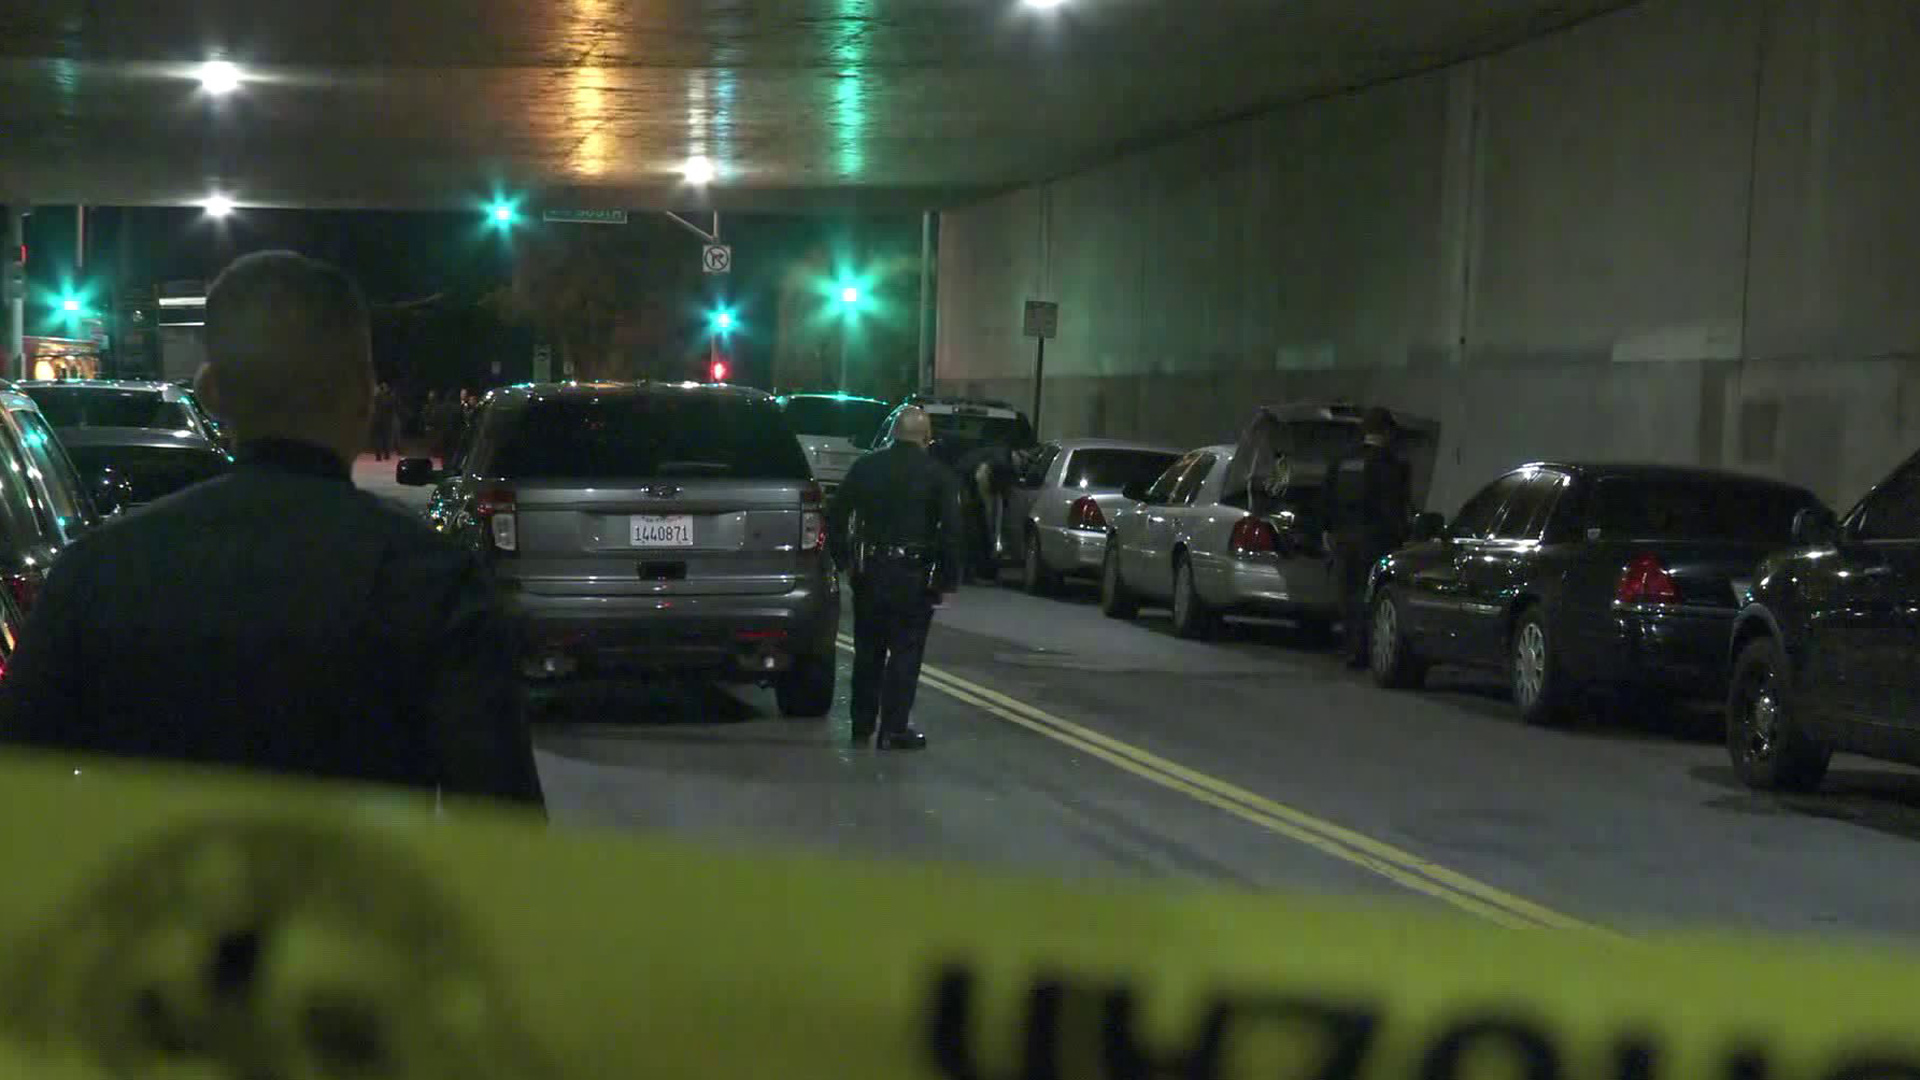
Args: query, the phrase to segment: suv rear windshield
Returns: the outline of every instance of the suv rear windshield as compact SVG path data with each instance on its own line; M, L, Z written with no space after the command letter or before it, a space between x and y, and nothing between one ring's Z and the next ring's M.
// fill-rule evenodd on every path
M728 398L703 394L615 395L604 399L566 398L534 401L509 425L491 462L478 464L477 469L505 479L602 479L670 476L807 481L811 475L806 458L780 409L767 399Z
M1178 459L1179 454L1123 449L1088 449L1074 451L1067 464L1063 482L1064 487L1071 488L1120 490L1134 483L1149 485Z
M45 419L55 427L109 427L172 430L193 430L188 408L182 403L168 400L153 391L33 387L24 390L38 405Z
M948 444L951 449L971 449L990 444L998 444L1020 449L1032 445L1034 440L1031 426L1024 416L1006 417L963 413L933 412L929 414L934 442Z
M807 396L790 398L784 407L789 425L798 435L845 438L857 442L864 442L872 436L892 409L884 402Z
M1595 486L1586 511L1586 527L1601 530L1602 536L1615 539L1703 541L1743 541L1785 544L1791 540L1793 519L1800 510L1819 505L1812 493L1780 485L1715 478L1648 478L1616 477L1601 479Z

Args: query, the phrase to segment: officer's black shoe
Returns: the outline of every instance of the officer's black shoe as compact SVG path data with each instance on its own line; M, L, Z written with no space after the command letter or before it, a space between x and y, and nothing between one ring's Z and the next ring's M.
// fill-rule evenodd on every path
M927 740L925 735L910 726L896 732L881 732L878 738L878 748L884 750L918 750L926 748Z
M852 728L851 743L855 748L867 747L873 743L875 731L872 727L863 728L857 725Z

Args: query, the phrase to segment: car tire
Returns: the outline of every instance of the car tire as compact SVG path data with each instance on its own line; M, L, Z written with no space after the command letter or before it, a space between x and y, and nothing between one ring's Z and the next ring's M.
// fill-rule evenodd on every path
M1198 593L1190 560L1183 555L1175 562L1172 604L1173 627L1177 636L1192 640L1204 640L1212 636L1216 627L1216 617Z
M1029 526L1026 537L1022 573L1022 586L1027 593L1036 596L1047 596L1057 591L1060 577L1047 566L1042 552L1038 532Z
M1566 706L1565 677L1559 668L1557 651L1543 611L1536 606L1525 609L1516 621L1509 637L1507 670L1511 692L1524 722L1535 725L1553 724L1563 718Z
M1103 560L1101 580L1100 604L1102 613L1113 619L1130 620L1137 616L1139 609L1138 600L1127 587L1121 574L1117 547L1109 546Z
M780 676L775 683L776 702L783 716L799 719L818 719L826 716L831 710L836 687L836 663L832 655L799 658L792 669Z
M1794 698L1788 680L1788 661L1778 641L1769 636L1747 643L1736 662L1727 708L1727 744L1735 773L1746 786L1761 790L1804 792L1818 788L1828 769L1833 749L1807 736L1794 721Z
M1373 679L1381 688L1398 690L1417 689L1425 682L1427 664L1418 657L1405 633L1396 596L1390 591L1382 591L1373 604L1369 615L1371 622L1368 638L1368 660Z

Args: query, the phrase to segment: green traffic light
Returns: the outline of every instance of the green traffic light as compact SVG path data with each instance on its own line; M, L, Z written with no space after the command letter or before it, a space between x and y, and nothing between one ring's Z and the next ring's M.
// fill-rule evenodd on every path
M70 313L78 313L82 310L80 300L69 297L62 300L61 305L63 311Z
M516 221L517 213L513 203L503 200L496 200L487 208L487 219L490 225L498 229L504 230L510 228Z
M734 319L731 313L722 311L715 314L713 321L716 328L723 331L732 329L734 324Z
M840 292L840 298L843 303L850 305L859 304L861 297L860 291L857 287L849 285L842 288Z

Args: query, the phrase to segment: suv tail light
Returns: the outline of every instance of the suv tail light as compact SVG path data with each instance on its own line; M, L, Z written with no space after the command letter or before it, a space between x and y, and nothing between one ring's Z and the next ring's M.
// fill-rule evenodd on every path
M1616 588L1616 602L1623 604L1671 604L1680 601L1679 591L1673 578L1656 556L1644 553L1632 560L1623 571Z
M478 500L475 513L485 525L487 536L494 550L503 553L517 552L517 520L515 494L510 490L496 489L484 493Z
M1068 526L1072 529L1093 532L1105 532L1108 528L1108 524L1100 507L1093 497L1081 497L1071 505L1068 516Z
M1230 548L1235 557L1243 558L1276 554L1278 549L1278 534L1273 525L1264 518L1248 515L1235 524L1230 535Z
M818 483L811 483L802 490L801 550L810 552L825 551L827 539L827 521L824 506L824 491Z
M34 570L12 571L4 575L5 584L10 594L23 614L31 610L36 600L43 581L43 574Z

